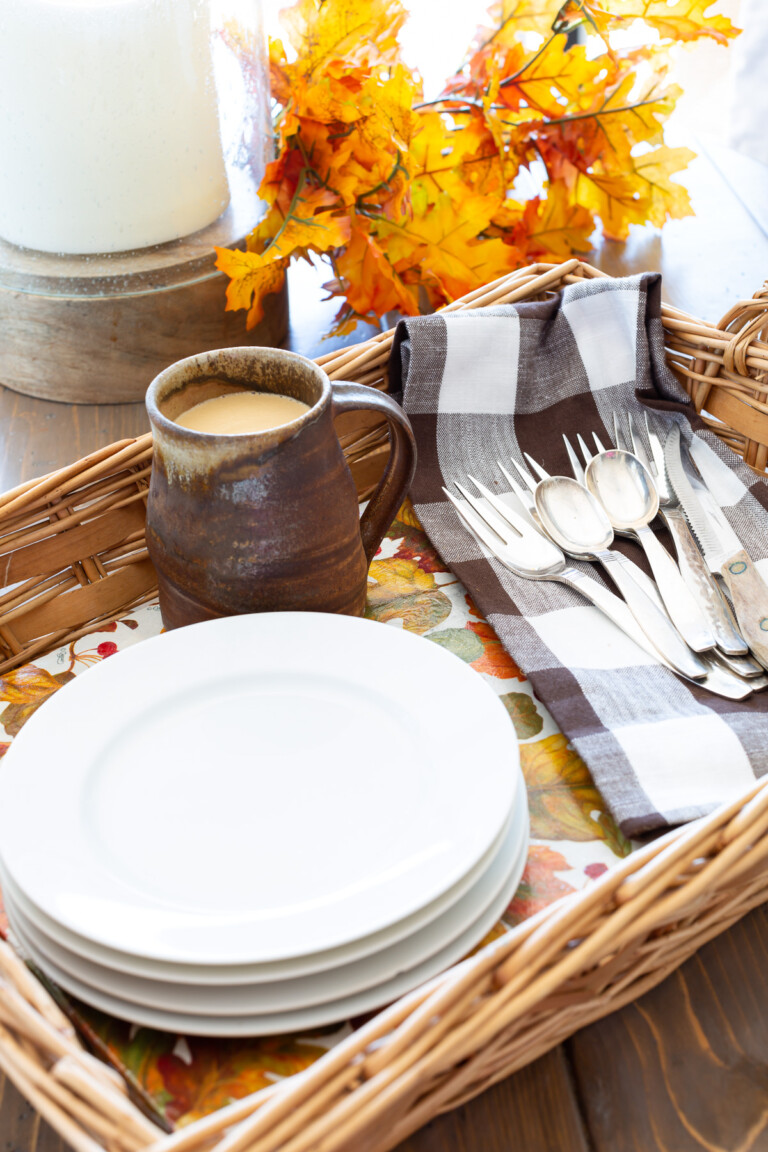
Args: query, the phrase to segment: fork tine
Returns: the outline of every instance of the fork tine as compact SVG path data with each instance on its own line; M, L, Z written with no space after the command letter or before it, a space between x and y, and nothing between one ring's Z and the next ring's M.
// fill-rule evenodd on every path
M495 532L489 529L485 522L464 504L457 500L447 488L443 487L444 493L455 507L460 518L465 525L469 527L494 555L498 554L499 547L502 542Z
M583 485L585 481L585 473L580 461L567 436L563 433L563 439L566 449L573 474L578 483Z
M510 457L510 462L515 472L522 480L524 484L532 495L535 490L537 481L525 467Z
M525 457L536 474L542 481L550 478L549 474L526 452L524 452Z
M595 443L598 453L602 454L606 452L606 448L602 443L597 434L598 433L593 432L593 439Z
M631 413L628 413L628 420L632 452L649 471L651 466L648 454L640 436L636 431L633 419Z
M471 475L468 477L477 488L485 499L507 524L522 536L529 533L533 530L520 515L506 505L503 500Z
M511 489L523 506L529 510L533 510L534 504L529 490L521 486L500 461L497 461L498 466L509 485Z
M657 479L664 471L664 461L662 444L654 423L650 420L648 411L645 410L644 415L647 438L651 448L652 457L650 462L652 475Z
M577 434L577 441L581 450L585 465L590 462L594 455L588 447L580 434Z
M495 512L484 505L478 498L474 496L459 482L455 481L455 486L476 513L500 539L505 544L509 543L512 533L515 537L519 536L517 530L511 527Z
M613 419L614 437L614 444L617 449L623 450L627 450L627 444L622 434L619 422L618 414L614 411L612 415Z

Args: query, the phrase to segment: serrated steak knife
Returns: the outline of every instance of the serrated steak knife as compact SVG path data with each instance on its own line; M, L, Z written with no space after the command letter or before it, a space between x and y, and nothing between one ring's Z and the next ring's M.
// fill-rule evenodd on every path
M664 456L669 480L701 549L710 571L723 577L729 589L740 628L754 655L764 667L768 669L768 587L708 488L691 466L685 467L683 453L688 451L681 441L679 426L673 422L664 447Z

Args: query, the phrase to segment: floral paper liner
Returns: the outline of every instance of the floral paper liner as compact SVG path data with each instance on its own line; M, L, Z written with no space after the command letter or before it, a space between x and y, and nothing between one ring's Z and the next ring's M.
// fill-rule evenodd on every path
M583 887L631 849L609 814L583 762L568 745L521 672L472 603L464 588L441 562L406 501L370 567L367 616L393 627L407 628L448 649L478 672L503 700L517 738L529 802L531 840L526 867L518 889L503 918L479 947L565 894ZM55 991L87 1042L121 1071L142 1101L168 1130L186 1124L310 1065L356 1026L354 1021L307 1033L245 1040L184 1037L127 1024ZM74 676L125 647L161 632L158 604L148 604L131 614L0 678L0 757L31 714ZM7 933L7 922L0 906L0 932Z

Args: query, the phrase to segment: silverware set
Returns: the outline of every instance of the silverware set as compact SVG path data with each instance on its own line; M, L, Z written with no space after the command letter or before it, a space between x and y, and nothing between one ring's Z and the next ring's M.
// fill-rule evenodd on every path
M687 680L726 698L741 699L768 685L768 588L696 467L674 421L664 431L646 415L644 440L628 413L626 435L614 414L614 445L606 447L595 433L593 452L580 434L576 437L581 457L564 435L573 476L551 476L526 452L527 467L521 462L497 463L510 491L502 496L469 475L478 496L457 480L455 486L462 499L443 489L466 526L507 569L526 579L558 581L578 591L653 658ZM612 547L615 534L634 538L645 552L654 579ZM569 563L566 557L598 563L605 569L620 596ZM650 526L658 520L668 528L676 548L675 560ZM717 580L723 579L732 600L736 618Z

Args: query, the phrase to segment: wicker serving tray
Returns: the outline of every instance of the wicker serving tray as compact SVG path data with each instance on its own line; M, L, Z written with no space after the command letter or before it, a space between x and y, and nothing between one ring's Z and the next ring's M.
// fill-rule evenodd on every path
M618 864L583 891L558 901L472 957L382 1012L303 1072L166 1136L135 1107L118 1075L83 1050L67 1019L10 948L0 943L0 1067L77 1152L132 1152L149 1147L155 1152L332 1152L390 1149L437 1113L455 1107L559 1043L574 1031L644 993L710 939L768 897L768 781L701 822L672 832ZM0 671L15 667L133 608L154 594L154 573L144 546L144 509L151 458L149 436L122 442L0 497L0 553L5 591L0 597ZM732 310L719 326L710 326L664 305L668 359L709 423L758 470L768 462L768 344L760 341L768 295L764 293ZM528 299L599 272L574 260L559 266L539 264L514 273L452 305L452 309ZM362 500L375 484L388 451L385 429L372 417L353 417L343 429L343 443ZM319 358L331 376L386 387L386 367L392 336L388 332L360 346Z

